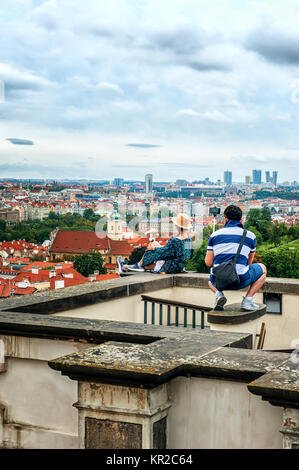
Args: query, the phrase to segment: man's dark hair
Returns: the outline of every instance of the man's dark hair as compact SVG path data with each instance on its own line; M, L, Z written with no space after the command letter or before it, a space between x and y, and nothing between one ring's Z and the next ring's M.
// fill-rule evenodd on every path
M232 220L240 221L242 218L242 213L241 209L237 206L233 205L229 205L224 211L224 215L227 219Z

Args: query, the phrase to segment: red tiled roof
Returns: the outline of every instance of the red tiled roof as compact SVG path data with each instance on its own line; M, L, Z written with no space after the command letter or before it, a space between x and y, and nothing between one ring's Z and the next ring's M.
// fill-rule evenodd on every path
M37 289L33 287L27 286L29 287L23 288L17 287L13 290L13 294L16 295L24 295L33 294Z
M9 287L9 285L7 284L0 284L0 298L6 298L10 296Z
M54 262L38 261L27 265L21 268L21 271L31 271L33 267L34 268L44 269L52 267L54 269L57 263ZM62 263L62 269L68 269L73 267L73 262L70 262L66 263Z
M119 240L121 241L109 239L109 243L110 241L110 246L109 255L115 255L130 256L134 249L134 245L130 243L130 240Z
M95 232L77 231L61 231L58 232L50 250L53 253L70 253L81 254L96 250L97 251L107 251L109 255L115 255L130 256L135 247L131 240L115 240L111 239L106 235L102 238L98 237Z
M30 258L14 257L16 258L8 258L7 257L6 262L11 263L16 263L25 264L30 262ZM22 267L21 269L23 269Z
M65 278L64 275L68 275L72 274L74 276L71 278L66 278L69 279L86 280L86 278L77 271L71 267L72 268L62 269L56 269L56 274L58 275L62 275L63 278Z
M49 277L50 271L48 270L43 270L38 273L39 274L34 274L31 272L27 271L23 271L18 274L14 279L14 282L21 282L25 279L28 279L30 283L38 283L45 282L49 281Z
M81 254L96 250L101 251L109 249L108 241L108 237L99 238L95 232L83 231L71 231L59 230L51 247L49 251L52 253L70 253Z
M112 279L118 278L120 276L116 273L112 273L110 274L104 274L96 276L95 280L91 282L93 282L102 281Z
M53 290L56 288L55 285L55 281L59 281L63 280L64 282L64 287L68 287L78 285L80 285L88 282L88 279L82 276L83 279L77 279L69 278L65 278L59 275L59 276L52 277L50 280L50 289Z
M5 274L14 275L19 274L20 271L14 271L12 268L12 267L5 266L1 266L0 268L0 272L1 274Z
M1 242L0 245L0 250L10 249L19 250L19 249L24 250L22 249L32 250L37 248L36 246L23 240L18 240L20 241L15 241Z

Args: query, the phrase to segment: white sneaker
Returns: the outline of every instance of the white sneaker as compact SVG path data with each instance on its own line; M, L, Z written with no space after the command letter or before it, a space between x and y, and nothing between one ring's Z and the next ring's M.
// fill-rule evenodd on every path
M227 301L226 297L224 296L223 292L219 291L217 291L215 298L214 307L213 309L217 311L222 310L223 310L223 307Z
M120 256L118 256L117 259L117 266L118 264L117 272L120 276L121 273L127 272L124 268L125 264L123 258Z
M144 268L141 267L137 261L134 265L128 265L127 267L129 271L139 272L143 272L145 271Z
M254 303L252 299L248 299L247 297L244 297L241 304L241 309L246 311L250 311L257 310L259 309L259 305Z

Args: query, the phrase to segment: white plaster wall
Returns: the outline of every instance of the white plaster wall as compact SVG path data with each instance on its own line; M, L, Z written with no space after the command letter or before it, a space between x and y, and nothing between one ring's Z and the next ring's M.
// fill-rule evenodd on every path
M103 302L80 308L65 311L60 313L54 314L54 316L95 319L128 322L143 323L144 319L144 303L141 299L141 294L134 296L120 298ZM161 289L163 290L152 291L146 294L151 296L165 298L172 298L173 288ZM156 315L158 325L159 319L157 313Z
M262 321L266 324L266 334L264 344L264 349L269 349L290 348L293 340L299 338L299 319L298 296L286 294L283 295L282 315L272 314L266 314L256 321L249 322L241 325L213 325L213 328L218 330L251 333L255 335L259 333ZM100 319L140 323L144 322L144 304L139 293L139 295L103 302L96 304L55 314L54 316L81 318ZM208 306L213 306L214 300L214 295L209 289L199 288L191 288L175 287L149 292L147 295L167 300L168 299L197 305ZM225 293L227 300L227 304L236 303L240 303L246 291L229 291ZM155 314L155 324L159 325L159 305L156 305ZM167 307L163 306L163 324L167 325ZM254 297L257 303L263 303L263 294L259 293ZM175 320L175 308L171 306L171 323L174 324ZM182 308L179 309L179 323L183 325L183 317L184 313ZM151 304L148 302L148 323L151 323ZM192 325L192 311L188 310L188 325ZM200 312L197 312L196 323L200 326ZM207 314L205 314L205 325L210 326L207 320ZM256 336L253 344L257 345L258 338Z
M282 448L282 436L279 430L282 424L282 408L273 406L250 393L245 383L214 379L179 377L169 383L170 396L173 402L168 414L168 448L195 449L252 449L256 448L267 449L275 449Z
M78 448L79 444L78 437L78 412L72 405L77 401L77 382L72 380L49 368L47 361L91 346L88 344L82 344L78 342L1 335L0 339L4 344L6 363L6 371L0 375L0 407L4 409L0 427L0 446L5 445L11 448Z
M36 426L68 433L77 434L78 430L77 412L72 405L77 400L77 383L55 371L50 369L46 361L40 361L25 359L8 358L7 363L7 371L0 376L0 403L6 407L6 419L8 423L17 423Z

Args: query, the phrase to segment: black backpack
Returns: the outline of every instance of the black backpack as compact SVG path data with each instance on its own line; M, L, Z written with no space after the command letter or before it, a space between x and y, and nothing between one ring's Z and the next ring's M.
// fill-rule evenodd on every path
M233 259L226 262L218 265L212 268L212 274L214 275L215 279L216 288L220 291L224 290L228 290L231 288L236 288L240 282L240 280L236 270L236 265L238 258L240 254L246 238L247 230L244 229L242 237L236 254Z

